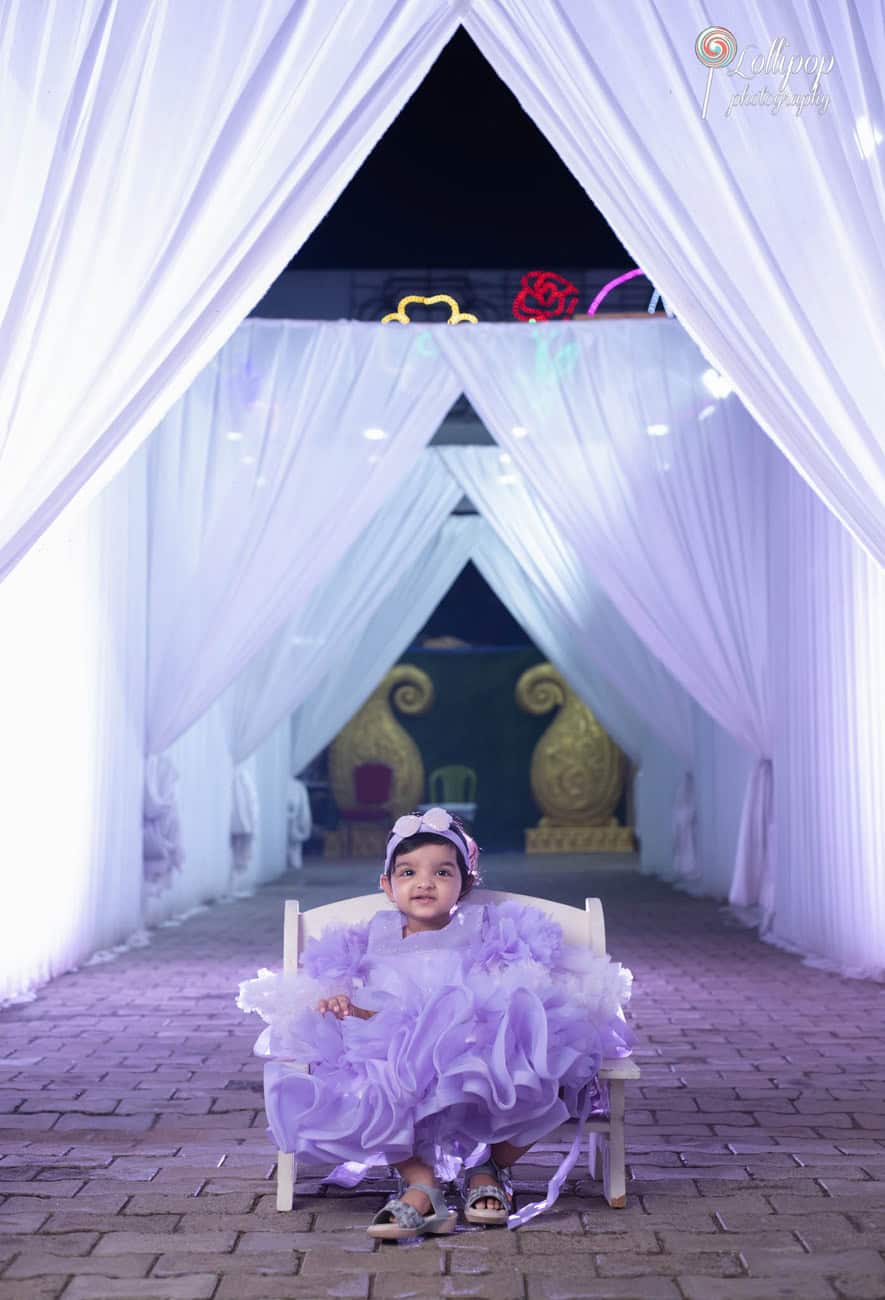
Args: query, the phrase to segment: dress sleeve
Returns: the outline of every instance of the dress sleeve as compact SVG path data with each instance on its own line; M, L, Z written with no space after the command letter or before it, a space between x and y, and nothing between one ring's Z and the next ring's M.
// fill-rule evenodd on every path
M367 951L368 928L368 924L351 927L331 927L306 944L303 965L297 972L275 973L267 969L259 970L257 977L240 983L237 1007L246 1012L256 1012L270 1028L260 1036L255 1049L259 1055L286 1055L293 1049L292 1026L302 1012L315 1009L317 1001L338 994L352 996L355 989L363 985L368 969Z

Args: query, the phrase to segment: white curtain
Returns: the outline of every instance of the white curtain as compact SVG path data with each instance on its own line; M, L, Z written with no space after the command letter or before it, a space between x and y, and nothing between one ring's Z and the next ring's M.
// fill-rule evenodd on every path
M416 637L470 557L480 525L478 518L452 516L400 577L395 586L367 621L363 632L353 644L341 647L330 664L328 676L292 716L292 771L297 774L338 734Z
M578 635L543 589L532 582L519 560L485 520L471 558L487 583L540 650L556 665L605 729L637 767L637 828L643 869L670 877L673 873L673 816L677 782L673 779L674 759L672 753L659 743L642 717L642 711L647 700L653 710L654 700L646 694L647 682L638 679L632 707L605 677L605 623L623 622L603 596L598 619L584 636ZM657 749L670 767L670 776L655 762ZM639 773L654 765L654 779L640 781ZM672 692L684 694L674 682ZM480 453L477 460L491 460Z
M394 326L247 321L204 371L152 436L149 446L150 498L150 600L148 752L162 752L211 705L288 618L302 610L385 502L393 516L411 496L417 459L457 395L457 384L442 358L423 354L416 332Z
M770 594L772 629L777 864L773 939L812 957L813 962L849 975L885 978L885 581L885 575L787 465L778 466L773 495L779 503L770 558Z
M310 837L312 830L312 816L307 785L297 777L292 777L289 782L287 804L288 837L287 842L287 866L292 869L300 869L303 864L303 845Z
M142 818L145 663L145 482L143 464L113 483L75 520L58 520L0 588L0 799L3 809L3 890L0 908L0 1000L25 996L36 986L84 961L97 949L105 949L138 934L142 921Z
M608 0L476 0L464 20L470 34L714 365L730 377L746 407L822 498L881 563L885 562L885 438L882 433L880 377L885 363L885 130L881 70L885 54L885 11L880 4L820 3L815 0L769 0L762 11L755 0L722 0L715 10L663 0L616 6ZM778 93L783 75L752 75L750 64L776 36L787 36L787 55L823 59L824 76L793 72L788 89L794 93L827 95L829 106L788 107L732 106L741 91ZM743 51L731 66L713 70L708 116L700 117L708 73L695 54L695 40L712 20L731 29Z
M473 405L502 448L515 477L523 476L576 558L574 567L588 569L641 640L700 704L759 758L761 778L749 784L744 822L758 822L758 802L770 786L770 716L767 675L766 538L766 487L768 468L777 453L734 397L715 400L705 384L706 363L676 321L614 321L601 325L473 326L471 349L453 334L439 334L440 344L454 364ZM758 857L738 870L739 878L759 880L768 872L768 842L747 836L740 843ZM538 350L543 345L547 369L538 374Z
M587 675L582 663L598 671L622 697L634 700L647 725L682 762L683 774L674 812L675 870L679 878L696 879L699 870L692 832L695 814L692 775L692 723L689 697L613 606L565 534L556 516L542 505L534 489L517 470L510 452L478 447L440 448L441 457L543 600L547 614L562 630L560 641L574 676ZM559 665L567 672L563 657Z
M435 537L460 497L459 488L436 456L428 451L419 457L408 478L408 491L399 491L377 513L314 594L251 661L226 693L224 702L229 721L231 751L237 763L250 754L278 722L292 713L328 673L330 663L343 647L355 646L367 623L409 565Z
M260 819L256 850L256 883L263 883L275 879L287 868L287 804L290 773L289 769L290 735L289 718L284 718L257 749L254 756L254 774L259 797Z
M164 752L163 757L172 764L177 777L174 789L175 808L180 831L182 868L154 887L146 880L145 917L148 925L156 925L184 915L209 901L229 895L232 881L231 839L232 795L235 767L229 750L225 715L218 701Z
M446 0L339 0L221 0L208 14L203 0L69 0L52 6L7 0L0 36L0 167L5 195L0 217L0 431L0 578L6 573L103 462L109 461L92 490L105 483L213 356L318 224L421 80L458 23L457 7Z

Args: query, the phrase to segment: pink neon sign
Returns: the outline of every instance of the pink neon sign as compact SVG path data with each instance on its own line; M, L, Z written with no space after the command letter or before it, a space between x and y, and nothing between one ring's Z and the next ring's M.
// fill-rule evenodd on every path
M638 276L646 274L641 268L636 268L615 278L609 282L599 291L589 307L587 312L588 316L593 316L604 299L614 288Z

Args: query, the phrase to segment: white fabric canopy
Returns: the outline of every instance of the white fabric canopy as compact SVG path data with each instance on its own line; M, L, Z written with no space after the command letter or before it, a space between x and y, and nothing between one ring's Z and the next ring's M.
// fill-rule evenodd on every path
M21 996L101 950L137 935L142 923L142 835L145 593L144 466L112 483L76 520L58 520L0 588L0 797L4 811L4 859L0 925L0 1000Z
M683 763L684 774L675 812L676 874L688 880L698 875L692 830L695 815L692 777L692 717L689 697L614 607L563 532L556 514L547 511L514 466L512 454L494 449L468 446L439 449L445 463L531 582L558 629L556 662L576 682L595 670L622 696L634 700L646 724Z
M473 405L508 457L514 477L526 480L572 558L571 572L590 572L647 647L706 710L760 758L761 777L749 785L745 823L759 822L758 802L770 787L770 715L767 674L766 529L766 471L776 452L734 397L715 401L703 382L707 364L676 321L613 321L605 325L473 326L470 347L454 331L436 336L458 372ZM746 834L741 848L757 856L739 871L740 879L766 878L768 841ZM544 376L538 376L536 361L541 342L551 363ZM558 560L559 586L568 569ZM511 527L508 545L517 546Z
M148 752L161 752L205 711L285 621L299 614L381 506L409 487L416 461L458 394L457 384L443 360L420 352L417 331L352 323L303 323L246 321L162 423L149 442L150 528L150 583Z
M774 940L811 957L812 963L853 976L885 977L885 672L885 573L841 527L787 465L779 465L772 483L772 498L779 503L769 560L770 570L775 725L776 861Z
M630 706L603 676L606 615L612 623L618 616L603 596L598 624L594 622L587 635L580 637L543 590L531 581L523 567L486 520L470 557L487 583L540 650L556 666L612 738L636 766L637 824L643 868L671 877L674 863L673 820L677 781L667 779L658 759L674 768L674 755L658 742L638 711L645 703L642 681L637 683L636 704ZM682 869L691 862L691 845L682 847L677 867ZM678 686L672 682L672 691L683 694Z
M257 0L213 6L209 24L203 0L68 0L50 7L9 1L0 35L0 163L5 199L0 216L0 357L0 578L9 570L102 462L109 461L91 491L105 483L223 344L323 217L421 80L458 23L450 0L357 0Z
M467 30L715 366L731 378L744 404L815 490L880 563L885 563L885 438L882 433L880 379L885 360L885 189L881 69L885 55L885 12L881 5L768 0L761 28L759 6L750 0L722 0L715 10L663 0L614 7L609 0L475 0L464 20ZM729 107L735 93L778 92L784 77L752 74L750 62L765 32L788 37L787 58L817 56L830 66L815 88L831 100L828 110L791 108ZM740 46L751 46L746 61L714 71L707 119L700 117L708 73L695 54L695 40L712 19L732 30ZM787 89L810 94L815 76L794 72Z
M224 703L229 721L231 751L236 763L248 756L281 719L292 714L326 675L343 647L354 647L373 614L414 559L434 539L459 499L459 488L434 454L424 453L418 459L408 478L408 493L396 492L394 500L379 510L310 599L291 617L264 649L254 657L225 695Z
M410 645L470 557L481 522L475 517L451 516L400 578L393 589L366 623L365 629L352 646L339 648L344 652L330 664L328 676L292 717L292 771L297 774L337 735Z

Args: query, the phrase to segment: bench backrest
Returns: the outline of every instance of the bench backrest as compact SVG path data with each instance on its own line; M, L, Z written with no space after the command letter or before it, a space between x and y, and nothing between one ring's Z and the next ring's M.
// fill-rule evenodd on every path
M317 936L330 925L355 925L367 921L377 912L393 906L379 890L369 894L327 904L301 912L297 898L285 902L284 931L284 971L296 971L307 939ZM462 906L466 908L483 904L497 905L510 900L537 908L561 926L566 943L576 946L588 946L595 955L604 955L606 951L605 929L602 902L596 898L586 898L584 909L522 894L476 889Z

